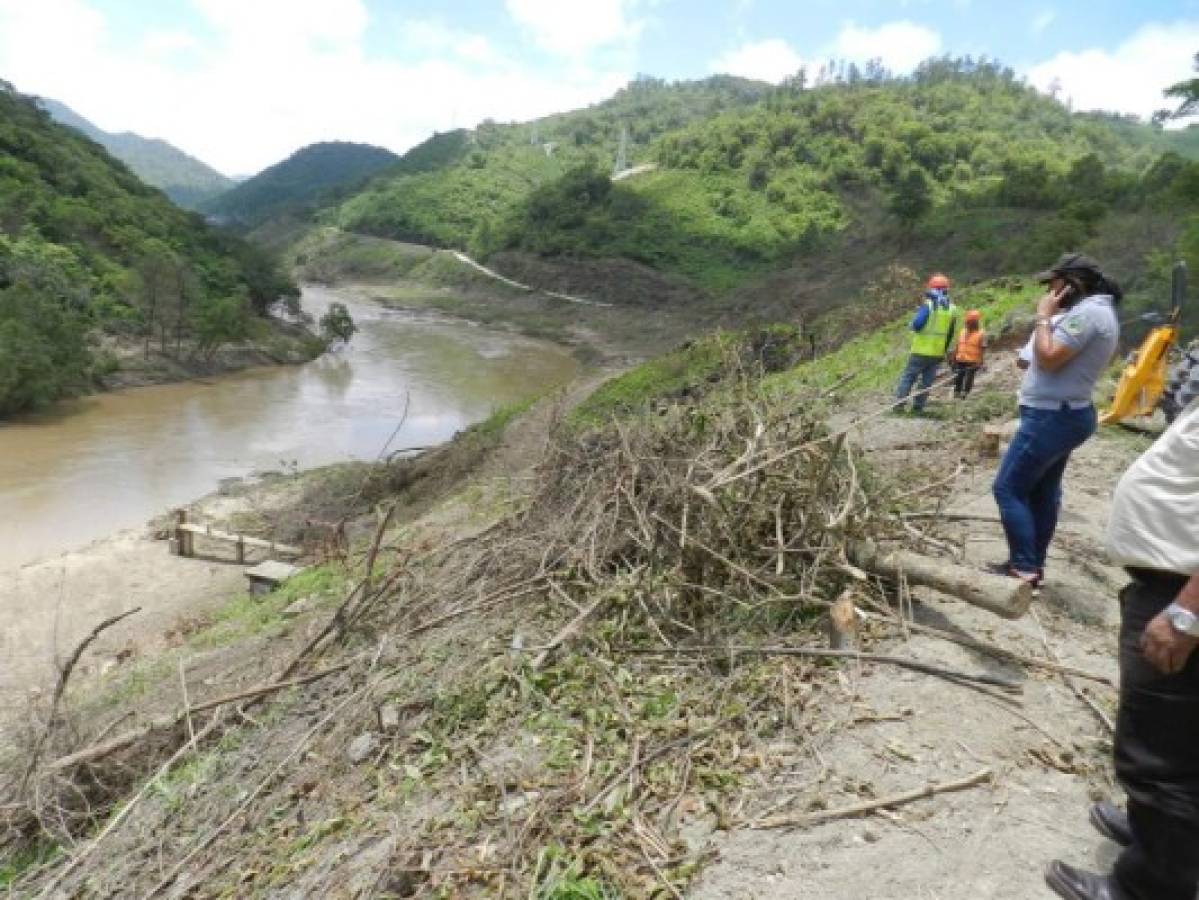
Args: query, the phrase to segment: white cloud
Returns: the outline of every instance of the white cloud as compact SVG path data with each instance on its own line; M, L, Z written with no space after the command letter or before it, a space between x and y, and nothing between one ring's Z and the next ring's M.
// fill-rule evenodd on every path
M845 23L833 43L827 55L861 63L873 59L880 59L885 67L902 74L911 71L922 61L941 52L942 42L939 33L930 28L904 19L872 28L861 27L851 21Z
M862 63L879 58L887 68L899 73L909 72L922 61L937 54L941 47L941 36L932 29L904 20L884 24L873 29L860 27L851 21L845 23L831 43L819 49L811 58L822 61L833 59ZM759 41L745 43L713 61L710 66L711 71L739 75L774 82L794 73L806 63L812 67L791 45L778 37Z
M1044 91L1057 79L1060 83L1062 98L1071 98L1075 109L1129 112L1147 117L1156 110L1172 105L1161 93L1167 86L1190 77L1192 60L1199 41L1199 21L1183 21L1170 24L1155 23L1143 26L1114 50L1091 49L1063 52L1044 62L1033 66L1027 73L1031 83Z
M1042 35L1048 28L1057 18L1057 14L1055 10L1045 10L1035 16L1031 24L1031 30L1034 35Z
M149 32L142 38L141 45L143 51L149 56L169 59L180 54L192 53L200 49L201 45L199 41L195 36L183 31L167 30L154 30Z
M453 28L435 20L420 20L404 24L403 38L407 45L421 55L449 55L478 64L502 64L509 61L492 44L485 36Z
M564 56L578 56L606 46L631 43L640 33L644 23L630 18L633 5L632 0L586 0L582 2L566 2L562 0L506 0L506 8L517 23L530 32L539 46L552 53Z
M784 78L797 72L805 62L784 40L773 38L762 41L747 43L725 54L711 64L712 71L777 83Z
M226 172L254 172L315 141L337 139L370 142L401 152L435 131L474 124L483 119L522 120L596 102L626 83L632 73L621 66L572 60L570 65L541 69L526 60L504 57L481 35L446 28L434 38L444 44L440 51L428 45L432 31L416 29L427 50L404 57L374 58L363 48L370 18L360 0L193 0L215 36L179 55L162 54L177 38L145 35L133 49L117 42L91 0L0 0L0 75L22 90L64 101L103 128L164 138ZM414 41L408 40L398 49L414 50Z
M255 44L267 51L274 47L316 46L345 48L354 46L365 32L368 24L368 13L362 0L241 0L192 0L192 4L229 43L239 45Z

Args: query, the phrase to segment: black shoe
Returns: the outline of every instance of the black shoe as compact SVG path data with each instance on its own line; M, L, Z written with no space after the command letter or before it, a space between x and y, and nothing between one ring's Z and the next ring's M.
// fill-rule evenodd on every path
M1119 845L1125 847L1131 845L1133 841L1132 833L1127 814L1114 804L1107 802L1101 802L1093 805L1089 813L1089 820L1093 826L1100 834Z
M1133 900L1127 893L1122 890L1112 876L1103 876L1083 870L1076 869L1058 860L1053 860L1048 866L1045 875L1046 884L1061 897L1067 900Z

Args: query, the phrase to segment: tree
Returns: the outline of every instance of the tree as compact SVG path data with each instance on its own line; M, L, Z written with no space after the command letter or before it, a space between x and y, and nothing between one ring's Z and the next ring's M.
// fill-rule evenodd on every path
M63 285L68 273L55 258L69 253L62 248L23 246L23 240L10 244L0 234L0 254L7 262L6 286L0 289L0 416L44 406L86 380L92 358L86 341L86 321L81 311L71 303L71 297L51 288L54 284ZM39 255L34 252L39 249L50 251Z
M162 351L166 352L166 326L168 315L173 321L176 356L181 354L185 335L190 323L192 306L203 298L203 289L197 276L184 259L176 257L175 261L173 283L168 306L161 317L163 323L162 332Z
M1172 85L1163 92L1165 96L1175 98L1180 101L1179 105L1171 114L1175 119L1193 114L1199 107L1199 77L1185 80ZM1199 73L1199 53L1196 53L1193 62L1193 69Z
M928 212L932 204L931 182L925 170L918 166L911 166L900 176L890 200L889 207L905 226L910 226Z
M149 357L151 341L156 327L160 330L161 340L164 350L166 341L166 308L171 294L177 283L176 274L178 262L168 247L160 241L154 240L149 242L137 265L135 286L137 303L143 314L145 326L144 357Z
M246 338L248 333L251 314L248 299L243 292L205 301L195 307L192 325L198 351L205 360L210 360L222 345Z
M358 330L345 304L338 302L334 302L329 305L328 311L320 318L319 325L321 334L327 344L348 343L351 339L354 333Z

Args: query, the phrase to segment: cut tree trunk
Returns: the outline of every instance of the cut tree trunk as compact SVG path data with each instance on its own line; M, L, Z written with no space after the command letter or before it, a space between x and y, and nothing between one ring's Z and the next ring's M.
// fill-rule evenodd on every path
M829 644L832 649L839 650L858 650L857 612L853 600L852 590L847 590L834 602L829 611Z
M850 547L850 558L854 565L888 579L899 579L901 572L910 584L926 587L948 594L1007 619L1018 619L1028 611L1033 595L1031 585L1020 580L991 574L956 564L943 559L936 559L905 550L882 550L872 543L863 541L856 543Z

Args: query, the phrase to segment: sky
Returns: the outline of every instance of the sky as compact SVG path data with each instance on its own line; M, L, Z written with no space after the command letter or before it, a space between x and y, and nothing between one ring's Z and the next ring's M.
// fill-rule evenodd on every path
M0 78L29 93L61 100L102 128L163 138L229 175L251 174L314 141L363 141L401 152L437 131L473 126L485 118L518 121L598 102L641 73L676 80L724 72L776 82L806 65L813 72L829 57L860 62L876 57L901 74L933 54L988 56L1010 66L1044 91L1055 83L1075 109L1104 109L1146 116L1166 105L1161 88L1190 76L1199 41L1199 0L898 0L424 0L0 0Z

